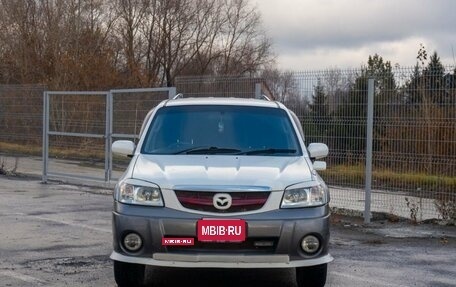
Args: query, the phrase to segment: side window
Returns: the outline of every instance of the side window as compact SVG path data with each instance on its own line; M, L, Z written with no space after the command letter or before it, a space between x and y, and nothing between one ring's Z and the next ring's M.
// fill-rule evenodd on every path
M293 120L295 124L298 128L300 134L304 143L305 143L305 138L301 123L300 122L298 118L294 112L290 110L289 111L292 116Z

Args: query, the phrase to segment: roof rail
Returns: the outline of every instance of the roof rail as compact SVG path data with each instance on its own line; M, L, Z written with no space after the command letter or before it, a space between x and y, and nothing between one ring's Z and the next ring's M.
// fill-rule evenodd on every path
M181 93L176 94L172 99L173 99L173 100L182 98L185 96Z
M271 99L265 95L263 94L262 93L260 99L268 101L271 101Z

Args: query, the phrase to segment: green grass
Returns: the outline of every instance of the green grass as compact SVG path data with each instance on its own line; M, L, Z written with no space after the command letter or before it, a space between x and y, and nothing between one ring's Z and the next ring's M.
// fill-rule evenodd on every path
M25 144L24 145L9 143L4 142L0 142L0 152L4 154L19 155L28 155L41 156L42 154L42 148L41 146Z

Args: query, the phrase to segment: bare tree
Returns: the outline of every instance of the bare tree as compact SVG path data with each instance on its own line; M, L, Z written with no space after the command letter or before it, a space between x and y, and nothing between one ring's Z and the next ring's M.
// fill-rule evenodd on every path
M247 0L100 0L0 0L0 81L10 83L43 83L52 88L67 89L93 89L116 86L132 86L173 85L176 76L186 74L223 74L240 75L253 74L273 60L271 45L261 28L260 16Z
M128 86L135 85L140 85L143 83L141 62L142 64L145 40L141 33L141 27L146 20L148 15L150 2L147 0L116 0L115 4L115 8L118 18L114 36L118 37L122 47L123 53L123 62L124 66L123 73L126 78L126 83Z
M343 78L342 70L335 68L333 69L329 69L324 71L322 84L324 85L325 90L327 97L329 108L329 112L331 113L337 110L338 106L342 103L344 94L343 90L347 80Z
M40 79L39 62L41 49L40 44L40 40L38 10L35 1L19 1L15 0L11 1L2 0L0 10L2 10L2 29L4 32L1 37L4 53L2 58L14 69L9 70L7 77L12 83L29 83Z
M281 102L286 102L293 101L293 99L299 98L299 94L298 85L294 73L290 71L282 71L276 68L270 68L262 71L260 76L265 80L269 90L273 95L275 99Z
M224 74L239 74L252 73L256 72L259 68L271 63L272 58L271 53L271 42L260 28L261 23L260 19L260 15L256 12L255 8L250 7L247 0L226 0L223 14L227 17L223 27L220 39L220 43L223 56L222 60L220 64L219 73Z

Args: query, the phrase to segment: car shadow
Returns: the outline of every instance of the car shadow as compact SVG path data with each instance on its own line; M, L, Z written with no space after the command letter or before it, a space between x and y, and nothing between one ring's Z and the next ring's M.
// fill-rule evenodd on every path
M177 286L184 287L196 286L203 287L211 287L215 286L220 287L236 286L263 287L274 287L278 286L289 287L296 287L295 269L230 269L208 268L175 268L153 267L147 270L147 282L150 282L150 286L159 287Z

